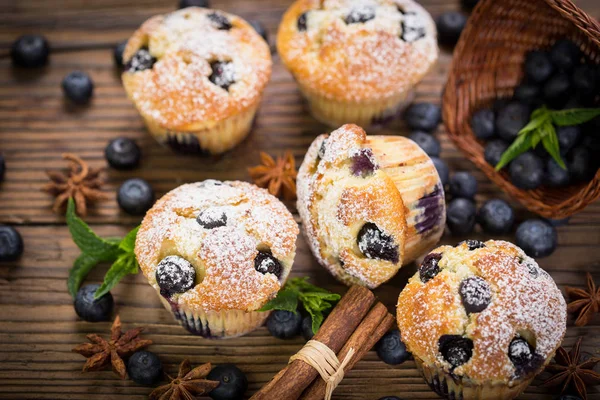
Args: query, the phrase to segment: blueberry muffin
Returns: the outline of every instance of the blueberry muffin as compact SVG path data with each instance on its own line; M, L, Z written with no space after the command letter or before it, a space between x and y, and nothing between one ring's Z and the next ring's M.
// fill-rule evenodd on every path
M511 243L491 240L484 243L469 239L456 247L441 246L426 256L418 271L400 294L397 307L397 319L404 343L412 354L425 379L435 392L448 399L512 399L522 392L550 360L561 343L566 330L566 304L560 291L550 276L519 248Z
M294 259L298 227L292 215L281 202L265 190L244 182L222 182L209 180L203 182L183 185L166 194L147 212L137 235L135 252L144 275L159 294L164 304L190 332L209 338L222 338L238 336L253 330L263 323L269 313L257 311L269 300L274 298L287 279Z
M300 168L297 181L298 200L297 207L303 223L304 232L311 249L318 261L338 279L348 285L357 284L375 288L395 275L401 266L412 261L435 246L443 233L445 222L445 208L444 193L438 174L432 161L416 144L407 138L396 136L367 136L362 128L350 124L343 126L330 134L317 137L310 147Z
M148 129L158 141L184 152L221 153L230 149L242 141L249 132L264 89L270 77L272 63L268 46L265 42L247 22L236 16L219 11L195 7L190 7L164 15L155 16L146 21L129 39L123 55L125 66L122 78L126 91L143 118Z
M393 119L411 99L412 89L427 73L437 60L438 52L435 25L430 15L419 5L411 0L297 0L286 12L280 25L277 38L277 48L283 62L295 78L303 95L307 98L312 114L320 121L334 127L347 123L354 123L364 127L381 125Z

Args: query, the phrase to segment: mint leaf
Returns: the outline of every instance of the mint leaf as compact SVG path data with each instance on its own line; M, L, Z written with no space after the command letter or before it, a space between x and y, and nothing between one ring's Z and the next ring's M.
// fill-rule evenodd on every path
M322 312L317 312L313 310L309 309L308 308L307 312L311 315L311 319L312 323L311 326L313 334L316 334L322 324L324 320L324 316Z
M330 293L326 290L308 283L308 277L302 277L300 278L296 278L290 279L286 285L287 287L302 291L320 292L325 293Z
M120 255L116 261L112 265L105 275L102 285L99 287L94 295L95 300L99 298L110 291L122 278L129 274L136 274L138 271L138 264L134 254L130 253L125 253Z
M68 290L72 297L75 298L80 287L82 282L94 266L96 266L99 262L99 260L93 257L86 254L81 254L75 261L73 266L69 272L69 275L67 283Z
M531 145L534 150L541 140L542 137L538 131L535 131L531 133Z
M536 111L543 111L538 115L534 117L535 111L533 115L532 113L532 118L527 125L526 125L520 130L518 134L521 135L535 130L542 125L551 119L551 118L547 111L542 109L537 109Z
M133 253L134 251L135 244L137 233L140 227L141 226L138 226L132 230L120 241L119 245L119 249L120 249L128 253Z
M549 111L553 122L558 126L568 126L579 125L589 121L598 116L600 116L600 108L577 108L579 109L556 110Z
M103 239L96 235L85 222L76 215L74 202L71 197L68 202L66 217L66 221L73 240L83 253L95 258L100 261L113 261L118 257L119 251L118 245L113 242Z
M265 304L259 311L280 310L295 312L297 311L298 303L298 292L291 289L285 288L280 290L276 297Z
M543 127L546 134L542 138L542 143L547 152L548 152L557 163L562 168L566 170L566 166L563 161L560 155L560 147L557 135L553 125L549 122L548 125Z
M496 172L500 170L518 156L526 151L531 148L532 142L532 135L528 133L528 134L519 135L511 145L502 155L500 160L495 168Z

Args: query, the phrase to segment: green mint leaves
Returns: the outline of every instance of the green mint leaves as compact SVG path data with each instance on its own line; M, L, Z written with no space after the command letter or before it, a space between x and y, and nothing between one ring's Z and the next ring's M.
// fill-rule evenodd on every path
M276 297L265 305L258 311L281 310L296 312L300 301L304 308L311 316L313 333L316 333L320 327L324 319L324 312L332 308L334 303L340 299L340 295L328 291L313 285L307 282L308 276L301 278L294 278L288 281L282 290L280 290Z
M69 199L66 216L67 224L73 240L82 253L75 261L68 278L67 285L70 294L75 297L83 280L94 267L101 262L112 262L112 265L105 275L103 283L94 295L96 299L102 296L111 290L125 275L137 273L139 267L134 252L135 240L139 227L135 228L122 239L104 239L95 234L85 222L76 215L74 201Z
M518 156L532 148L536 148L541 143L546 151L550 154L557 164L566 169L564 162L561 157L558 137L556 132L555 125L560 127L578 125L587 122L600 115L600 108L587 108L560 110L550 110L546 106L542 106L534 111L531 115L531 120L526 126L521 129L518 136L508 149L503 153L501 158L495 169L498 171L508 164Z

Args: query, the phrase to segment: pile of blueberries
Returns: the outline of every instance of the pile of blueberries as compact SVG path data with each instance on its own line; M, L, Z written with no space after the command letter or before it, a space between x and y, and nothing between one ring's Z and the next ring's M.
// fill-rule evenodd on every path
M597 97L600 92L600 66L591 64L576 44L568 39L560 39L548 50L534 50L527 54L524 65L524 79L515 89L512 99L498 99L493 107L481 109L475 112L470 120L475 137L486 142L484 153L485 160L494 167L499 162L502 154L518 136L518 132L528 123L532 112L543 105L555 110L579 108L597 107ZM548 153L541 144L534 149L520 155L508 165L508 173L511 181L516 187L526 190L536 189L541 186L552 187L563 187L590 180L600 166L600 159L593 154L600 150L600 116L585 124L576 126L556 127L561 156L568 169L562 169Z

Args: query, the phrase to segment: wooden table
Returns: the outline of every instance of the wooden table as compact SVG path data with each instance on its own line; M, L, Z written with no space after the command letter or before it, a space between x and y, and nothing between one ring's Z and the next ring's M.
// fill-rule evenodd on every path
M246 168L259 162L259 150L276 155L290 148L299 163L313 138L327 129L309 116L291 77L275 54L274 70L254 131L245 142L226 155L211 159L180 156L158 145L144 130L142 121L126 97L112 59L113 44L125 39L148 17L173 10L177 0L98 0L85 2L77 0L0 1L0 151L5 154L8 171L0 189L0 222L16 226L25 240L25 251L19 262L0 265L0 399L146 399L150 389L115 377L110 371L82 374L83 357L70 351L89 333L108 334L110 323L89 323L78 320L65 284L68 271L79 252L70 237L62 217L51 212L52 198L39 190L47 180L44 171L65 166L59 155L66 151L77 153L95 167L106 166L103 150L109 140L119 136L135 138L144 150L141 168L126 173L108 169L108 182L104 189L111 199L96 206L86 219L100 235L123 235L141 220L121 213L114 198L117 187L127 178L138 177L148 180L159 196L185 182L201 181L208 178L249 180ZM141 274L128 277L112 291L125 328L147 326L146 336L155 342L149 349L157 353L170 373L186 357L194 363L234 363L247 373L250 395L272 377L303 344L302 338L286 341L275 339L263 328L236 340L212 341L190 335L175 322ZM573 217L569 225L558 229L560 246L552 256L539 261L561 288L565 285L582 286L587 270L600 282L600 201ZM396 395L406 399L436 399L410 361L395 367L386 365L371 351L346 377L334 394L339 399L376 399L385 395ZM20 34L32 32L47 35L53 49L49 67L34 73L11 68L8 47ZM250 19L258 19L268 27L272 41L280 18L290 0L214 0L214 6ZM68 72L79 69L89 73L97 86L91 107L79 109L66 105L59 85ZM479 180L478 203L503 194L455 149L440 127L438 134L443 146L442 156L454 170L470 170ZM303 238L299 238L293 276L311 275L312 281L340 293L346 289L315 263ZM438 102L452 53L444 50L434 71L419 85L416 100ZM569 327L564 343L569 348L578 336L585 335L585 352L600 353L600 318L596 317L589 326L582 328ZM389 282L375 291L392 311L399 292L416 267L408 266ZM434 17L447 10L459 8L458 1L421 0ZM551 398L551 390L533 385L522 395L523 399ZM600 3L596 0L582 0L578 3L596 17L600 16ZM107 267L99 267L89 276L88 282L100 282ZM465 238L445 236L444 243L455 243ZM400 124L388 133L406 133L406 128ZM522 208L518 208L520 220L528 215ZM600 399L597 387L589 398Z

